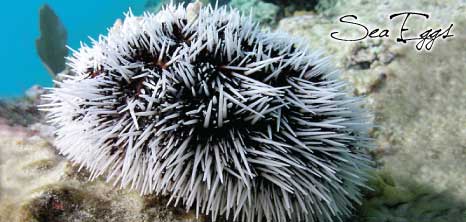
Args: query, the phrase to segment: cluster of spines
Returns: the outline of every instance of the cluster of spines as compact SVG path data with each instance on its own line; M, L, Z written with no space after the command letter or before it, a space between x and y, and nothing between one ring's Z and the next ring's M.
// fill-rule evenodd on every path
M207 7L200 10L195 19L188 18L184 7L169 6L155 15L147 13L138 18L128 13L125 20L116 24L109 32L109 36L102 36L89 47L85 45L71 57L69 65L76 76L68 76L45 96L49 103L42 108L49 111L49 119L57 128L57 146L63 155L91 170L92 179L106 173L108 181L138 190L142 193L171 194L171 201L177 204L181 201L188 208L194 207L196 211L212 215L213 220L221 215L238 220L259 221L264 218L268 221L329 221L349 215L353 204L360 199L360 189L366 181L366 172L370 163L361 150L368 146L366 113L360 108L360 99L349 97L336 71L327 64L326 59L306 48L304 43L285 34L261 32L256 24L233 11Z

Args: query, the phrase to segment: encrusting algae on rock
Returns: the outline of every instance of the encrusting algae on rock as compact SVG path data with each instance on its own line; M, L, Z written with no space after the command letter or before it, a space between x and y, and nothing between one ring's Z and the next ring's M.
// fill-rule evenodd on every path
M49 142L49 137L31 128L8 126L4 120L0 118L0 169L1 175L0 192L0 222L31 222L96 221L141 221L178 222L204 221L203 217L196 219L195 213L181 208L167 207L168 197L157 197L153 195L141 196L135 192L127 190L117 190L100 179L89 181L89 173L84 170L78 171L78 167L74 166L62 157L58 155ZM46 126L36 126L41 129Z

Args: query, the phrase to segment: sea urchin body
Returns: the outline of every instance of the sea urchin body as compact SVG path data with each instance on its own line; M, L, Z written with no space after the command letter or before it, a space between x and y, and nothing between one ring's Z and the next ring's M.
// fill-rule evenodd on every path
M55 143L61 154L91 171L91 179L104 174L113 184L136 189L142 194L170 194L172 203L179 203L200 213L209 214L215 220L220 214L230 219L249 221L333 221L350 215L352 206L360 200L360 190L364 185L370 163L363 150L369 143L367 136L368 125L366 112L360 108L360 99L350 96L345 90L345 83L338 79L338 71L331 68L320 54L311 51L300 41L285 34L260 31L257 25L234 10L203 7L194 18L188 18L185 7L168 6L156 15L148 14L138 17L128 14L123 22L117 23L106 36L101 36L89 46L84 45L69 58L69 66L75 75L65 76L44 98L47 102L42 108L47 111L49 121L57 127Z

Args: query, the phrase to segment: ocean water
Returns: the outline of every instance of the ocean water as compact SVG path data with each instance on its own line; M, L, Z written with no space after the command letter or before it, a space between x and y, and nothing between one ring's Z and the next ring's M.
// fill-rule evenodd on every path
M45 3L49 4L62 21L66 28L68 33L68 45L74 48L78 48L81 41L86 42L90 42L88 37L97 38L99 34L106 34L107 28L111 26L117 18L124 18L123 13L128 11L129 7L136 14L142 13L145 0L81 0L77 1L69 0L51 0L47 1L37 0L30 0L28 1L7 1L1 4L3 9L0 17L2 24L0 39L0 52L2 68L0 72L0 98L9 97L17 97L23 95L28 88L35 84L46 86L52 86L52 79L41 62L36 52L35 45L35 39L39 37L39 8Z

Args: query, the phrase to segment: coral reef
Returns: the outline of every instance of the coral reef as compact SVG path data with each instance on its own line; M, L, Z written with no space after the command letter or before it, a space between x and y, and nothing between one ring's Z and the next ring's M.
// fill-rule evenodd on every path
M41 7L39 14L40 16L40 31L41 35L36 41L36 48L37 52L46 68L49 73L54 77L65 69L65 58L68 54L68 49L66 48L67 38L67 33L65 28L53 10L47 4Z

